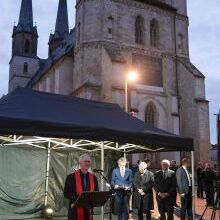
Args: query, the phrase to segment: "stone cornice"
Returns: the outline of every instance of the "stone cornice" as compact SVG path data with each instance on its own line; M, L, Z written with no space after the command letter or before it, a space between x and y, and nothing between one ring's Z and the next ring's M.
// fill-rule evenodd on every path
M144 55L147 55L153 57L165 58L167 57L171 58L175 58L175 53L171 53L162 51L162 50L149 47L149 48L137 46L134 45L134 46L123 44L119 42L120 48L125 51L128 51L132 53L136 53ZM87 42L81 43L80 45L75 48L74 54L76 54L83 48L101 48L106 41L89 41Z
M209 103L209 101L205 99L201 98L196 98L194 99L196 103Z

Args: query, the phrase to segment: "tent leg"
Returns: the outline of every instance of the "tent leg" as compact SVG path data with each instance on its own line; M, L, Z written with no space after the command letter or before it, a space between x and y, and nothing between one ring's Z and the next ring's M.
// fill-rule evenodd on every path
M104 170L105 168L104 165L104 142L102 142L101 151L101 170L105 171ZM101 178L101 191L104 191L104 180L105 179ZM104 220L104 207L102 207L101 210L101 219Z
M47 159L46 172L45 187L45 196L44 205L47 206L48 202L48 192L49 180L49 176L50 162L51 150L50 146L50 142L48 143L47 154Z
M194 169L195 165L194 156L194 151L191 151L191 160L192 174L192 194L193 208L193 219L195 219L195 210L196 212L195 207L195 173Z

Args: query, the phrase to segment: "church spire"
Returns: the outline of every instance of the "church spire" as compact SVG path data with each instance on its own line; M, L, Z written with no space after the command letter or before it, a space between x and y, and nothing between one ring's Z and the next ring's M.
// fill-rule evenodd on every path
M38 37L37 29L36 26L33 26L33 15L32 0L22 0L21 4L20 13L19 17L18 24L17 26L14 26L13 32L13 36L18 33L29 33L35 36L36 37Z
M67 4L67 0L59 0L59 4L58 9L56 23L55 33L57 33L61 36L64 36L69 33L69 29L68 16Z
M24 28L32 28L33 26L33 13L32 4L32 0L22 0L19 19L18 25L22 26Z
M59 0L59 4L57 14L55 30L54 34L50 34L49 43L49 55L51 55L52 51L53 51L60 45L63 40L69 33L69 28L68 15L67 4L67 0Z

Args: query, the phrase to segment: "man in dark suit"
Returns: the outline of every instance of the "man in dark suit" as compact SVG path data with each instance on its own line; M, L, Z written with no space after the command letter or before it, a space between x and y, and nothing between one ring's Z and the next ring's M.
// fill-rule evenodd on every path
M133 207L137 209L138 209L138 220L143 220L144 218L143 213L147 214L146 215L146 220L151 220L151 210L154 210L153 193L154 175L153 173L147 170L147 163L143 162L142 161L139 165L139 171L136 172L134 176L133 182L134 190Z
M92 174L88 172L88 171L91 166L91 159L89 155L85 154L81 156L80 155L79 161L80 165L80 169L79 170L75 170L72 174L68 175L65 184L64 190L64 194L65 198L69 199L69 201L68 220L87 220L92 218L92 210L88 208L79 208L73 207L73 205L77 198L79 194L85 191L90 191L90 192L94 191L98 191L98 182L96 177Z
M116 204L118 220L128 220L129 218L129 204L130 192L132 185L132 172L130 169L126 168L127 160L123 157L121 157L118 161L118 165L119 167L114 169L112 173L112 177L111 182L112 185L116 191L115 202Z
M177 190L181 197L181 220L185 220L186 218L186 211L188 215L188 220L193 220L192 205L192 181L190 172L188 170L189 165L190 167L190 162L187 158L183 158L185 159L182 159L182 166L178 169L176 173L177 185Z
M158 209L160 214L160 219L162 220L166 220L166 212L167 214L167 218L168 220L172 220L175 218L173 217L174 211L175 192L176 188L176 181L175 172L169 169L170 164L169 160L163 160L161 163L161 168L163 168L155 173L154 182L154 187L156 192L156 196L158 205Z

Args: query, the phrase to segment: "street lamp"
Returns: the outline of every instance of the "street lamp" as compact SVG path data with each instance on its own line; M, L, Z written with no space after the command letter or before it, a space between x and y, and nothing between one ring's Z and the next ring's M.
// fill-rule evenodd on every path
M125 82L125 111L128 112L128 82L133 82L137 80L138 76L137 72L134 70L129 71L126 75Z

